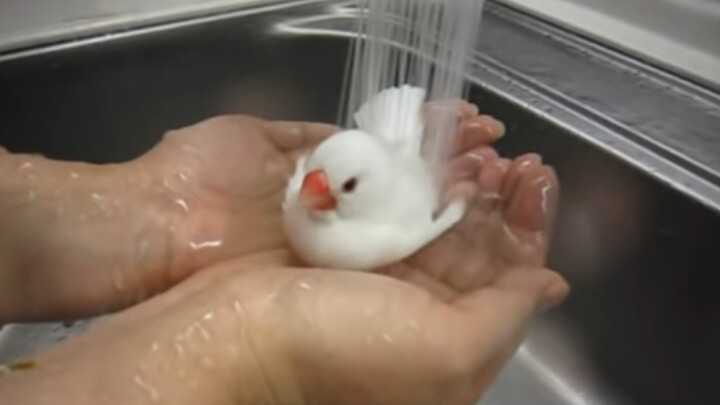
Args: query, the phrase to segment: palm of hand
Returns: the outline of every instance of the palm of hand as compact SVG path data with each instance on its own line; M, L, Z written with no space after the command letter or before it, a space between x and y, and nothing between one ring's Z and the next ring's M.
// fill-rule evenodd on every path
M163 173L164 183L169 189L175 215L172 246L174 259L170 279L180 280L189 273L211 264L237 256L260 254L284 249L285 243L281 226L281 203L285 185L298 155L338 129L332 125L294 122L271 122L244 116L229 116L215 118L168 134L160 145L143 158L152 173Z
M541 268L546 254L547 238L555 207L557 184L554 174L533 155L510 161L499 158L487 145L499 135L469 128L463 134L462 151L470 151L452 165L457 169L449 183L471 188L473 199L466 217L458 226L401 264L380 270L401 280L365 273L276 267L288 264L287 247L282 236L280 203L295 157L336 130L332 127L318 124L272 123L247 117L223 117L175 132L139 161L141 169L163 182L173 211L175 262L179 264L165 288L197 269L234 256L244 256L198 274L167 293L136 307L131 313L153 312L153 306L168 305L168 321L182 320L209 305L235 311L237 299L266 301L272 296L281 316L258 315L257 331L277 328L271 336L286 336L285 344L289 346L303 388L316 403L401 404L434 403L471 404L517 345L525 323L539 304L562 298L568 288L558 276ZM217 328L233 328L234 322L225 319ZM257 266L252 256L260 255L263 266ZM167 329L152 327L153 334Z
M557 206L558 194L558 181L552 168L543 165L539 156L531 154L522 156L512 161L501 158L489 147L481 147L470 153L479 165L477 173L471 173L470 178L456 178L457 187L464 186L470 200L469 208L464 218L458 225L407 260L380 271L420 286L445 299L450 299L464 292L478 288L490 283L509 268L544 268L550 234Z
M458 404L471 403L494 376L520 340L524 322L533 314L537 302L562 299L568 288L558 276L542 269L557 198L557 181L552 170L541 163L539 157L530 154L512 161L500 158L486 145L498 135L486 134L460 148L466 153L454 162L449 182L470 192L470 209L460 224L409 259L379 271L406 282L360 273L331 272L306 269L264 270L261 278L268 278L255 292L271 291L288 305L290 316L283 316L282 332L299 331L293 342L300 352L326 352L338 356L336 366L309 357L300 367L317 370L317 375L333 375L333 390L316 380L302 382L318 395L316 403L348 403L360 398L362 403L420 403L453 397ZM188 180L198 208L184 222L185 241L224 240L222 247L195 252L197 266L243 254L243 268L251 265L254 256L263 265L282 266L291 263L282 233L280 203L296 157L336 129L332 127L295 124L272 124L243 117L208 123L203 135L191 127L185 135L177 133L169 149L197 181ZM355 398L338 398L331 395L361 389L365 393ZM554 277L554 291L538 291L539 285ZM408 389L418 379L427 381L428 390ZM406 372L408 368L433 371L424 376ZM501 310L478 312L464 309L478 306ZM457 385L458 377L471 375L472 379ZM278 285L288 285L294 290L277 292ZM381 389L385 381L393 381L394 386ZM387 367L389 357L397 367ZM402 375L413 380L404 385ZM358 347L358 351L347 351L348 346ZM308 287L316 291L306 295ZM474 338L478 342L462 342ZM352 369L337 370L335 366Z
M473 151L480 168L462 183L472 184L470 209L460 224L407 260L379 271L402 281L365 273L306 270L290 275L290 289L281 291L291 315L283 318L290 330L300 331L293 341L301 342L300 353L328 353L319 359L300 354L302 369L318 370L316 375L332 375L332 383L314 379L304 382L316 403L372 404L377 403L412 404L427 403L472 404L494 378L521 341L524 326L539 307L555 304L567 294L567 284L557 274L544 269L547 242L556 206L558 186L554 172L532 154L512 161L501 159L487 147ZM353 396L336 396L351 391ZM328 364L327 357L336 359Z
M339 128L326 124L291 122L272 122L245 116L227 116L215 118L171 133L158 146L142 159L148 171L163 178L163 183L169 190L171 209L174 215L172 234L173 263L168 269L169 275L162 278L171 282L179 281L197 269L238 256L257 256L265 260L273 260L278 264L291 264L292 259L283 233L281 204L287 181L294 167L295 160L326 137L336 132ZM479 144L485 145L498 137L501 130L492 118L478 115L477 108L461 101L458 106L459 126L461 147L467 149Z

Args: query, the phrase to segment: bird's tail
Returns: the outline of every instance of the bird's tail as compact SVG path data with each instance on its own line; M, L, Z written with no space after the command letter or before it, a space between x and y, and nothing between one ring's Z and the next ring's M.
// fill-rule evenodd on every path
M392 87L385 89L373 96L361 106L354 116L359 129L379 138L384 142L395 145L414 152L419 153L422 142L423 132L423 124L421 110L426 94L424 89L407 85L399 87Z

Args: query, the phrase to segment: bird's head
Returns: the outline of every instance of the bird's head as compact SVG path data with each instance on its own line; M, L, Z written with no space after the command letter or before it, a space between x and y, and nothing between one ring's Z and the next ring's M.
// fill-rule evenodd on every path
M319 213L333 211L346 217L364 215L377 209L378 204L382 204L393 176L392 167L387 150L372 137L361 131L351 130L336 134L319 145L306 162L305 172L297 202L306 209Z

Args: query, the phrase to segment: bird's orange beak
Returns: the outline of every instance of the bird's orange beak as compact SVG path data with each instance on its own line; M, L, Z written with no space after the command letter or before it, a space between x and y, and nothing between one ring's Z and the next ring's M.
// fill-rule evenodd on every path
M309 208L316 210L331 210L335 208L337 204L336 200L333 196L330 189L329 181L326 174L323 170L315 170L305 174L298 199L299 203Z

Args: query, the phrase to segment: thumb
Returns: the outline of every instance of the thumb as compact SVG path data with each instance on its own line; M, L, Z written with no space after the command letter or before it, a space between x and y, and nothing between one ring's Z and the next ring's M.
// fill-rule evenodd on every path
M560 303L568 294L569 286L560 275L547 269L529 268L514 268L504 272L490 285L471 292L459 298L453 303L460 312L461 319L454 320L464 323L463 333L456 337L460 340L455 346L461 351L460 355L472 362L473 376L469 384L461 386L448 403L453 404L466 404L475 403L513 355L522 342L526 328L535 313Z
M473 291L457 299L454 304L467 326L462 338L468 340L463 347L474 348L473 358L485 359L494 357L497 352L515 350L515 346L520 343L528 323L537 312L558 304L568 295L570 289L567 283L558 273L542 268L513 268L504 272L490 285Z

